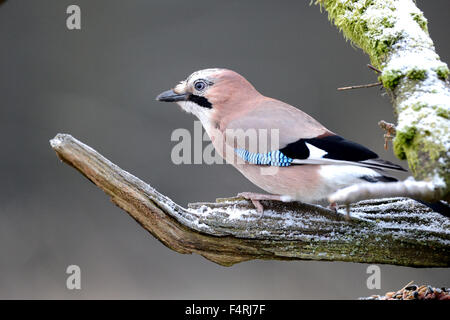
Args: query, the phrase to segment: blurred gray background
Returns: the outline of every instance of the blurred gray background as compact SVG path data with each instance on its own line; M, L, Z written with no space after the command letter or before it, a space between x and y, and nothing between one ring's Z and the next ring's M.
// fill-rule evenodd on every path
M170 158L172 147L177 143L169 141L172 131L177 128L193 129L193 116L182 112L177 105L155 102L155 96L196 70L209 67L226 67L240 72L262 93L299 107L339 134L366 145L386 159L400 163L391 152L383 149L383 132L377 126L378 120L394 121L389 99L376 88L338 92L336 87L376 82L376 75L367 69L368 57L347 42L317 6L310 6L309 1L199 1L163 0L157 1L79 0L75 1L49 0L34 1L14 0L0 5L0 90L1 96L0 119L0 298L184 298L235 299L252 298L275 299L351 299L398 289L411 280L438 286L450 285L449 269L418 269L381 265L381 290L367 290L367 265L350 263L250 261L226 269L195 255L181 255L166 248L125 213L111 203L103 193L73 169L61 163L47 142L59 132L69 133L95 148L117 164L146 181L182 205L257 189L233 168L225 165L173 165ZM443 61L450 61L450 45L448 41L450 1L446 0L422 1L416 1L429 20L429 30ZM82 14L82 31L69 31L66 27L66 7L71 4L79 4ZM82 273L82 290L67 291L65 269L72 264L80 265Z

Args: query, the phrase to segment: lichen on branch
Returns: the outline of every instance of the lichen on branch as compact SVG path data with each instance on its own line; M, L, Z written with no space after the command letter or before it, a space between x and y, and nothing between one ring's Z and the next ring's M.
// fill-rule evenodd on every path
M407 160L415 179L432 182L435 187L435 199L448 199L450 194L450 131L450 90L448 80L449 70L447 64L441 61L435 50L433 42L428 33L427 20L412 0L319 0L315 1L328 12L329 17L334 23L352 43L361 48L369 55L372 64L382 70L380 79L393 100L394 112L398 119L397 134L394 140L394 152L398 158Z

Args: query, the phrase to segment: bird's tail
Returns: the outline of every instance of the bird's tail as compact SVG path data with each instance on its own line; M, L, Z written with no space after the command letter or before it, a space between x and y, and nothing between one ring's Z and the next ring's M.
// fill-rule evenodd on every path
M450 218L450 206L446 203L443 201L432 202L428 202L420 200L414 199L415 200L431 209L435 212L439 213L442 215Z
M450 218L450 208L449 204L443 201L429 202L417 199L412 199L428 207L434 211L435 212L439 213L444 216ZM374 177L370 177L375 180L364 179L367 181L372 182L396 182L399 180L394 177L383 174L380 176Z

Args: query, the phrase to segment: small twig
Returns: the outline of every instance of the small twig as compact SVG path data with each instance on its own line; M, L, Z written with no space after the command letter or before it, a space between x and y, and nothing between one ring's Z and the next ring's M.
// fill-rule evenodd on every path
M382 128L385 132L384 137L385 141L384 146L385 150L388 150L388 141L390 141L395 137L396 133L396 129L394 124L386 122L387 121L382 120L378 122L379 127Z
M381 81L376 83L372 83L363 85L358 85L345 87L341 87L336 90L342 91L345 90L357 89L364 88L368 88L382 85Z
M345 87L341 87L337 89L337 90L341 91L354 89L367 88L378 86L382 85L382 82L380 80L379 82L373 83L368 84L351 86ZM370 64L367 64L367 67L373 70L378 73L381 73L381 70L378 69Z
M367 67L378 73L382 73L382 71L370 64L367 64Z

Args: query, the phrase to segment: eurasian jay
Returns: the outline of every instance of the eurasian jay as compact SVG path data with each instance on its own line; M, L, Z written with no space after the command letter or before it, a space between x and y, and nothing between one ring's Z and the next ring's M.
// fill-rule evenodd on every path
M184 110L195 115L200 121L211 139L216 151L228 162L237 168L246 178L270 194L262 194L245 192L238 195L252 201L258 211L262 213L263 208L259 200L316 202L325 199L339 189L362 182L389 182L398 180L385 174L385 170L406 171L402 167L379 158L376 153L361 145L343 138L330 131L309 115L290 105L275 99L263 96L242 76L232 70L214 68L194 72L185 80L180 82L174 89L163 92L156 99L160 101L175 102ZM266 133L266 147L261 141ZM276 170L263 172L268 166ZM256 137L256 141L249 141L249 136ZM256 131L255 135L248 134L252 130Z

